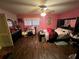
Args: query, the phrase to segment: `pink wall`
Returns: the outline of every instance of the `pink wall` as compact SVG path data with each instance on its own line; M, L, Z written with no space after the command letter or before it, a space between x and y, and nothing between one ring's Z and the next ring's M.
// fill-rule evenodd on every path
M38 15L34 14L36 15L32 14L20 14L16 16L19 18L23 18L21 19L26 18L40 18L40 24L38 28L41 29L39 28L44 29L50 28L55 29L57 26L57 19L69 18L78 17L79 15L79 8L77 8L63 13L61 14L49 14L44 17L39 16L41 15ZM52 24L48 24L49 19L50 19L50 23ZM23 23L22 26L23 27L24 27ZM72 22L70 23L73 24ZM73 25L73 26L74 26L75 25Z
M75 8L75 9L68 11L64 13L60 14L59 19L66 18L78 17L79 15L79 8Z
M16 17L24 19L22 18L40 18L40 24L38 28L39 29L45 29L50 28L55 29L56 28L57 20L57 16L55 15L47 15L44 17L39 16L41 15L33 15L21 14L20 16L20 14ZM24 27L25 27L23 24L20 26ZM48 24L48 20L50 23L51 24ZM49 20L50 18L50 22ZM22 25L23 25L24 26L22 26Z
M50 28L55 29L57 25L56 26L57 22L57 15L48 15L44 17L41 17L40 24L40 28L47 29L45 28ZM47 23L51 22L50 23L50 24Z
M69 18L79 17L79 8L75 8L75 9L65 12L61 14L60 13L58 19L62 19ZM77 21L71 21L70 24L73 28L74 27L76 22Z

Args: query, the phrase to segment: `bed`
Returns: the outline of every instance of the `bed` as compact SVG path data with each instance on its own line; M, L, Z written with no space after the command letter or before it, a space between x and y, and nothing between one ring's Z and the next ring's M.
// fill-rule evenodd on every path
M72 31L70 29L58 27L59 28L55 29L55 31L58 35L57 39L64 39L69 38L69 33Z

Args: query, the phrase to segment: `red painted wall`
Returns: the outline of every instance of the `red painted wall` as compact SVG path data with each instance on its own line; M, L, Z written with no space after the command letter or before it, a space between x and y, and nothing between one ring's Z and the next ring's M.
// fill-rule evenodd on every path
M50 28L55 29L57 25L57 15L49 15L51 14L44 16L46 17L43 17L39 15L35 15L33 14L31 15L27 14L29 15L25 14L21 14L17 15L17 17L22 19L25 18L40 18L40 24L38 28L39 29L45 29ZM22 30L25 26L22 24L23 25L22 28ZM47 23L50 22L50 24Z
M61 19L64 18L69 18L78 17L79 15L79 8L77 8L72 10L71 10L64 13L60 14L59 18Z
M79 17L79 8L77 8L72 10L71 10L61 14L59 14L59 18L58 19L70 18ZM73 28L74 27L76 22L77 21L71 21L70 24Z
M46 29L49 28L55 29L57 25L56 26L57 22L57 15L48 15L44 17L41 17L40 24L40 28Z
M78 8L65 12L64 13L55 15L54 13L54 15L52 14L47 15L44 17L39 16L41 15L31 14L21 14L17 15L17 17L22 19L25 18L40 18L40 24L38 28L39 29L45 29L50 28L55 29L57 26L57 19L69 18L78 17L79 15L79 8ZM25 27L22 23L22 28L24 28ZM48 20L49 22L52 24L48 24ZM50 22L49 20L50 18ZM73 24L72 22L71 24Z

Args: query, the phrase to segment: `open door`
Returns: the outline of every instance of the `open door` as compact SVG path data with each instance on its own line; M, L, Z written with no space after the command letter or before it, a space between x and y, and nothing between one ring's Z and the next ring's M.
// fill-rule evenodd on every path
M13 46L13 45L12 36L11 38L10 30L9 30L6 18L4 14L0 14L0 47L6 47Z

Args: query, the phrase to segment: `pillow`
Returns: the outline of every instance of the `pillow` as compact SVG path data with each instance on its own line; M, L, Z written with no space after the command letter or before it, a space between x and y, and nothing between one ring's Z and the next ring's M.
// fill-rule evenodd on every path
M50 34L52 31L52 29L51 28L47 28L48 33Z

